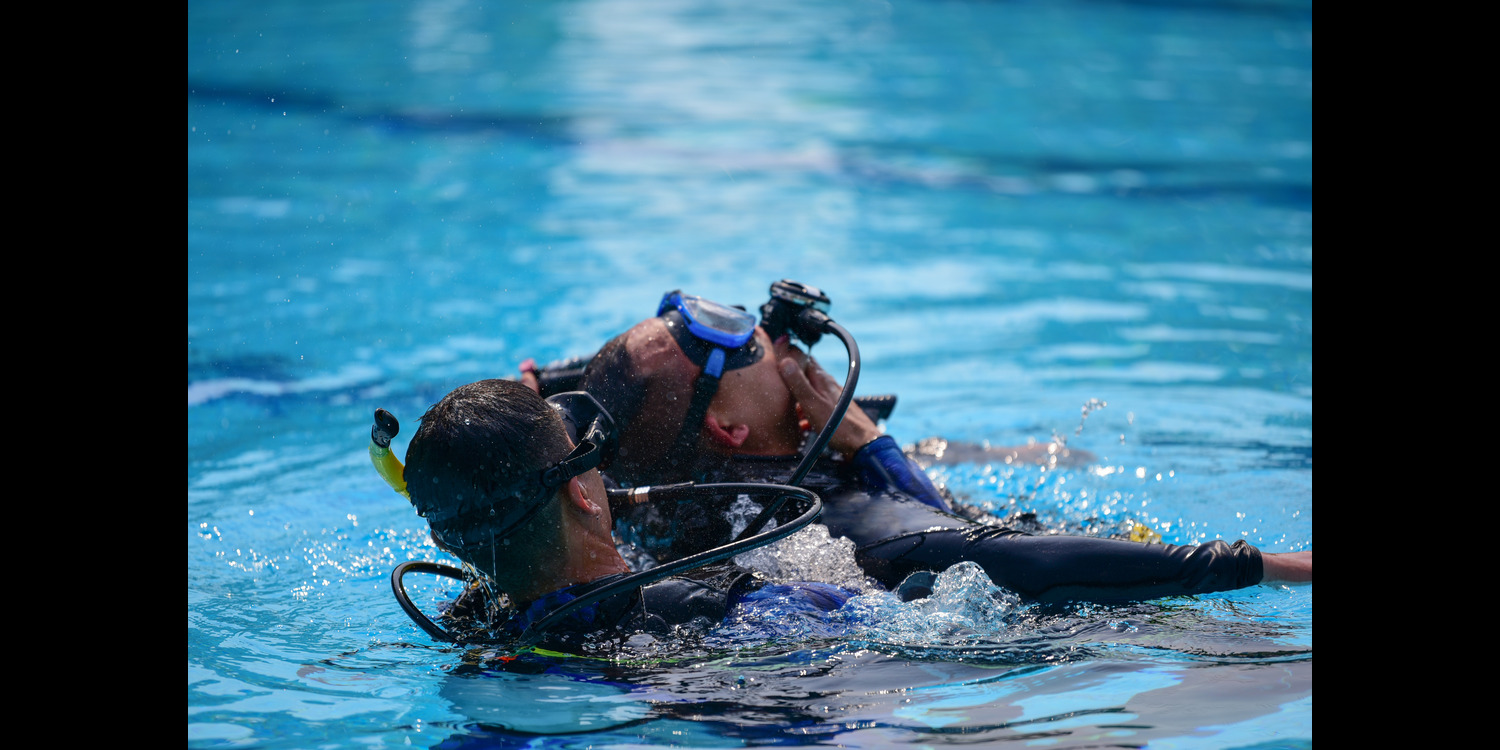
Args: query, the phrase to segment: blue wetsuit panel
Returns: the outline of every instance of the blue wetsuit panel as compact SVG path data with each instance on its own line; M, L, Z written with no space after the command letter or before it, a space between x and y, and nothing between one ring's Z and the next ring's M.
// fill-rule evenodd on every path
M861 482L872 491L897 491L925 504L949 513L951 508L921 468L905 455L892 437L887 435L871 441L856 452L853 458Z
M772 602L780 609L790 608L805 612L828 612L839 608L854 595L850 592L832 584L817 582L794 582L778 584L768 584L734 597L732 602L735 607L760 609Z

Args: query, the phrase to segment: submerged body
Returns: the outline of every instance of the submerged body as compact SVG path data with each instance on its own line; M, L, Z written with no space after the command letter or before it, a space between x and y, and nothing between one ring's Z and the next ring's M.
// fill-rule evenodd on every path
M680 505L681 484L653 500L646 486L686 480L738 483L739 498L769 490L777 507L795 493L812 501L800 522L783 526L787 533L819 515L819 494L826 498L822 519L832 535L852 539L860 567L882 585L894 589L914 573L937 573L964 562L978 565L992 581L1030 600L1116 602L1241 588L1267 579L1268 558L1245 543L1184 547L1072 536L1037 536L960 517L917 465L858 408L845 413L850 394L783 335L775 340L744 311L670 291L657 314L601 348L583 375L589 393L560 393L541 401L534 382L483 381L456 390L429 410L408 452L411 463L403 473L413 504L432 526L434 538L520 606L494 623L490 585L476 586L453 615L526 642L544 636L561 644L641 632L666 633L716 624L764 588L764 582L738 569L677 575L736 554L741 544L769 542L760 532L775 508L763 508L748 528L734 529L713 503ZM638 488L620 506L641 545L666 564L652 575L633 573L613 545L615 498L607 498L601 469L609 469L616 484ZM786 595L827 612L847 600L849 591L795 583ZM818 432L805 459L798 460L804 424ZM826 444L834 457L816 476L807 474ZM858 351L847 336L853 384ZM1311 555L1305 552L1305 579L1310 581Z
M689 573L631 588L584 606L545 630L542 639L535 644L546 649L568 651L622 644L638 634L677 638L704 634L729 618L754 619L770 606L781 616L790 611L826 614L839 608L856 593L828 583L808 582L770 583L745 569L728 563L701 567ZM552 591L514 609L497 612L489 607L488 595L482 586L473 586L443 615L448 628L464 634L464 640L516 642L543 618L563 606L624 578L627 573L618 573Z
M993 582L1029 600L1043 602L1086 601L1108 603L1229 590L1257 584L1264 578L1262 553L1242 541L1232 545L1217 541L1195 546L1153 544L1117 539L1050 535L1038 536L1003 526L985 524L957 515L914 462L902 455L888 436L876 442L890 444L884 451L861 450L850 462L821 461L805 484L825 499L822 520L832 537L846 537L854 543L857 562L868 575L887 588L894 588L918 571L940 572L967 560L979 564ZM663 560L691 553L695 540L725 538L731 530L723 509L652 506L632 510L621 519L632 539ZM739 456L708 477L711 481L781 482L797 461L795 457Z

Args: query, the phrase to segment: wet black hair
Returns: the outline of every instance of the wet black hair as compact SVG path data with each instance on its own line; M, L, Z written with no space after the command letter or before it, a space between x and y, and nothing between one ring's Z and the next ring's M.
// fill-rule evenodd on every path
M620 435L619 453L608 473L611 480L624 486L637 486L668 481L668 465L662 460L665 446L653 444L661 441L654 436L657 426L643 423L642 413L653 379L641 373L633 361L626 345L629 331L608 341L590 361L582 377L581 388L595 397L614 419Z
M645 396L646 378L638 373L632 362L626 347L626 334L620 334L609 341L592 357L583 374L581 388L595 397L615 421L617 428L623 433L639 414Z
M614 419L620 437L618 454L607 474L617 485L629 487L698 480L706 464L716 459L700 451L678 449L675 445L692 396L691 380L684 384L673 383L670 376L662 373L644 374L634 361L626 344L629 335L628 331L606 343L588 364L582 377L581 388L595 397Z
M449 393L425 413L407 451L405 478L413 506L428 520L438 541L470 563L492 573L502 560L532 554L537 546L554 544L556 535L544 530L559 528L560 508L552 501L527 524L505 540L503 555L494 544L490 518L505 518L507 507L535 501L544 490L539 477L541 470L565 457L572 449L565 430L555 411L537 394L516 381L491 379L468 384Z

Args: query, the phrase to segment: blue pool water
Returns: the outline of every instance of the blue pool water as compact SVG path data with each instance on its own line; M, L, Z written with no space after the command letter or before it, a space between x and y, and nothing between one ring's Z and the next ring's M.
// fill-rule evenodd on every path
M859 392L900 395L887 430L905 444L938 434L955 443L1005 445L1058 438L1099 457L1091 464L1053 470L980 461L937 464L929 472L958 496L1000 513L1032 510L1043 524L1106 533L1138 520L1174 543L1244 539L1274 552L1312 549L1312 302L1311 3L1266 1L848 2L840 0L479 2L439 0L407 3L191 2L188 15L188 740L193 747L923 745L1008 741L1051 747L1219 748L1312 744L1312 587L1270 587L1128 607L1035 611L963 568L948 573L942 595L917 607L871 591L827 620L729 624L699 644L644 644L618 661L501 660L482 649L440 648L401 613L389 591L388 572L405 559L442 560L412 509L371 471L365 451L372 409L385 406L411 426L427 405L465 381L513 374L517 361L583 355L650 312L668 288L754 306L785 276L823 287L865 356ZM813 350L832 371L844 366L834 344ZM418 595L430 607L446 590L432 585Z

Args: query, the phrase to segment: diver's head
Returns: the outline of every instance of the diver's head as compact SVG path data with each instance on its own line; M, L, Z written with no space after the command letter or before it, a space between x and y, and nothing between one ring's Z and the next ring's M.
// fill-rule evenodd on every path
M687 315L697 316L704 308L685 310L664 304L659 315L642 321L606 344L585 371L583 388L598 398L618 421L621 437L620 454L610 474L624 485L640 485L692 479L714 461L733 454L794 454L800 437L793 400L776 367L789 346L785 340L773 342L751 317L740 347L727 348L734 340L706 341L688 328ZM722 369L702 414L692 421L694 394L703 387L717 358L722 356ZM731 315L720 305L715 313ZM725 350L722 355L713 355L714 348Z
M405 477L412 503L429 522L435 542L495 581L502 590L522 594L563 568L579 533L597 535L599 522L607 540L610 521L604 487L595 467L612 450L601 436L610 429L590 431L590 427L608 423L608 415L598 418L598 405L584 394L561 394L546 400L519 383L505 380L484 380L455 389L427 411L408 449ZM594 505L602 519L574 519L577 496Z

